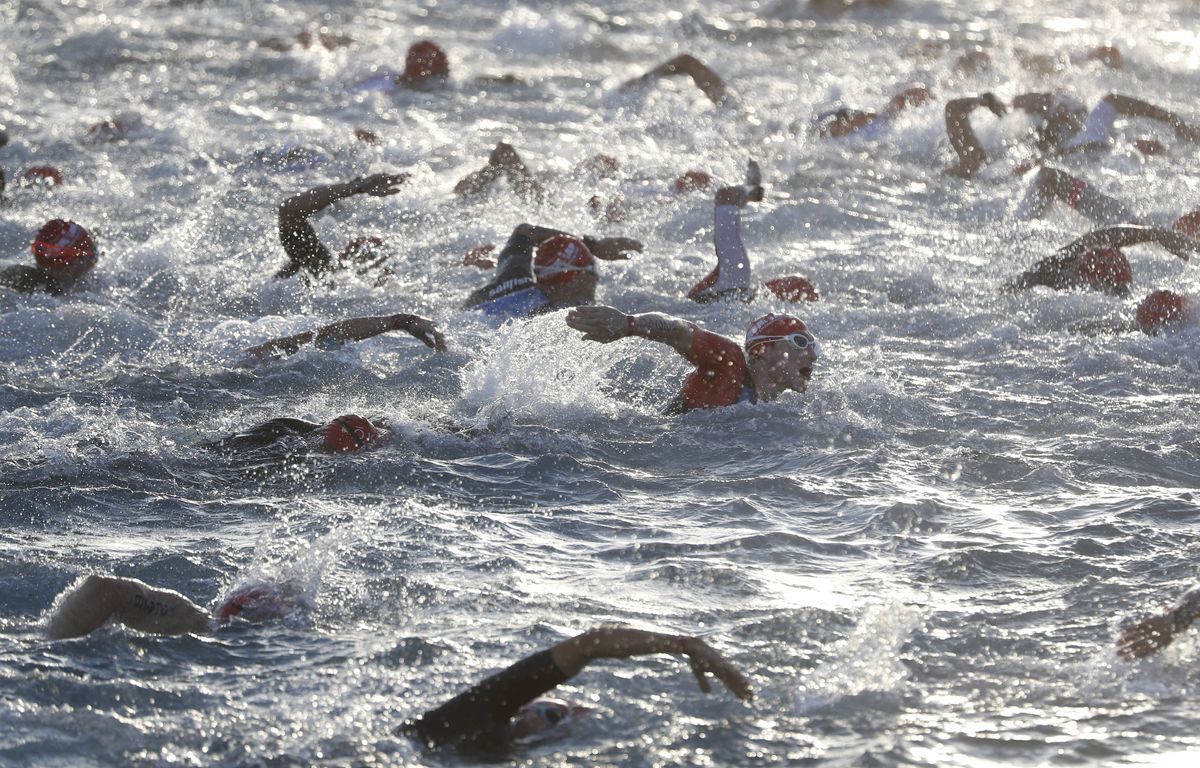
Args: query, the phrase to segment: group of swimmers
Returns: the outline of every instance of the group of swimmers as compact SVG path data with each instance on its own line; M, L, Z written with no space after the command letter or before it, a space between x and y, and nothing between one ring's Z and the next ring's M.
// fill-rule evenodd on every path
M464 299L463 307L502 321L565 310L565 322L588 342L607 343L635 336L669 346L695 367L666 411L670 413L776 399L788 391L805 392L821 353L817 338L801 318L788 312L768 313L750 321L741 343L684 319L654 312L631 313L595 302L601 261L624 259L644 249L639 241L624 237L589 237L521 222L493 260L492 245L473 250L463 263L495 270L491 279ZM1029 93L1013 98L1011 106L1035 116L1039 158L1021 171L1041 165L1031 184L1028 208L1037 216L1058 199L1106 227L1086 234L1006 284L1007 291L1046 286L1057 289L1088 288L1128 296L1133 276L1121 248L1154 242L1184 260L1200 248L1200 211L1183 215L1170 226L1149 226L1122 204L1046 163L1047 158L1103 148L1117 116L1149 118L1169 124L1183 140L1198 141L1200 133L1174 114L1133 98L1111 94L1090 111L1065 94ZM535 735L579 715L587 709L543 696L597 659L668 653L686 656L703 691L711 674L742 700L752 696L746 677L700 638L602 626L519 661L438 708L409 721L402 729L428 745ZM46 625L53 638L79 637L115 620L140 631L169 635L211 631L234 620L265 621L286 613L297 600L293 584L262 581L236 588L211 613L178 593L125 578L94 575L83 577L56 599ZM377 238L356 238L335 256L320 239L308 219L340 201L361 195L380 197L396 194L409 177L402 173L381 173L303 191L284 200L278 207L278 236L287 259L275 277L318 278L344 270L385 275L388 255ZM742 181L713 189L715 268L686 294L693 301L746 300L755 294L750 260L741 238L741 210L764 196L761 169L751 160ZM36 266L16 265L0 271L0 284L19 291L65 295L97 264L99 249L91 233L80 223L56 218L37 231L30 247ZM348 454L388 441L386 425L346 413L324 424L284 417L207 444L212 450L237 453L296 437L317 450ZM445 351L448 341L433 321L407 312L345 319L311 331L267 341L244 351L247 366L312 347L334 346L394 331L410 334L435 351ZM935 101L930 89L918 84L900 91L880 113L841 109L819 116L813 131L826 139L875 135L903 112ZM951 99L945 106L947 133L959 160L950 173L972 179L991 159L971 127L970 114L980 106L999 116L1008 109L995 95ZM518 195L535 202L545 196L544 186L511 145L500 143L483 166L457 183L455 194L476 195L503 178ZM1200 600L1194 590L1166 613L1145 619L1122 632L1118 650L1124 658L1140 657L1164 646L1200 616ZM403 73L383 73L359 85L365 88L431 88L446 84L450 60L437 44L423 40L410 47ZM626 84L629 88L670 76L686 76L716 106L736 105L738 97L711 68L685 54L671 59ZM1137 309L1137 326L1154 333L1190 316L1190 300L1174 292L1156 291ZM764 284L782 302L818 301L817 288L803 276L787 274ZM671 185L678 194L710 189L715 183L707 173L688 169ZM621 221L630 201L593 198L591 206L605 223ZM348 44L348 37L300 35L293 44L332 47ZM614 157L597 154L585 163L588 173L606 174L620 166ZM286 48L292 41L275 39L267 47ZM1142 152L1163 151L1147 142Z

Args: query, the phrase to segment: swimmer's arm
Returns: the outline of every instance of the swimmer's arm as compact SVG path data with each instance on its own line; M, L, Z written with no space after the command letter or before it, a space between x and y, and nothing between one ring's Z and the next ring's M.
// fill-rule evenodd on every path
M668 345L686 357L691 349L695 326L688 321L658 313L648 313L636 315L628 315L610 306L595 305L577 307L568 312L565 322L572 328L584 333L583 339L605 343L632 336L636 336Z
M661 64L642 75L625 83L623 87L627 88L646 82L674 75L688 75L694 83L715 105L720 106L735 99L734 95L721 78L712 69L690 54L683 54Z
M578 236L595 258L603 260L624 260L629 258L629 252L641 252L644 247L641 242L631 238L619 237L594 238L588 235ZM513 234L518 234L530 238L537 244L556 236L562 235L572 237L577 236L559 230L523 223L516 228Z
M708 675L713 675L739 699L747 700L753 697L749 684L741 672L700 638L683 635L674 635L620 627L599 627L559 643L551 648L551 655L557 668L568 678L573 677L592 661L609 658L620 659L661 653L682 655L687 657L701 690L707 693L711 691Z
M949 141L959 157L959 163L949 172L969 179L989 160L982 146L970 123L970 115L978 106L984 106L998 116L1005 114L1005 106L990 92L981 96L953 99L945 105L945 119Z
M246 350L245 354L262 359L274 356L285 356L293 354L306 345L313 344L319 347L345 342L360 341L394 330L407 332L428 346L440 352L446 349L444 337L432 321L415 315L400 313L395 315L354 318L336 322L316 330L272 340Z
M1175 113L1142 100L1120 94L1110 93L1103 100L1109 104L1120 114L1129 117L1141 117L1166 123L1174 129L1178 137L1193 141L1200 141L1200 130L1187 124Z
M316 187L287 199L280 205L278 212L281 231L305 223L308 217L343 199L360 194L365 194L378 197L396 194L401 184L409 178L409 174L387 174L381 173L355 179L349 182Z
M1200 616L1200 588L1194 587L1183 595L1176 605L1157 615L1148 617L1123 630L1117 642L1117 652L1120 657L1126 660L1145 657L1170 644L1176 636L1187 630Z
M505 142L499 142L490 154L487 162L482 168L463 177L454 187L454 192L460 196L473 195L482 192L504 173L514 191L528 202L541 202L544 196L544 188L534 177L516 150Z
M211 631L214 625L210 614L177 592L155 588L133 579L88 575L58 598L47 625L47 636L56 639L84 636L115 618L130 628L157 634L170 635Z
M1100 248L1121 248L1146 243L1157 243L1173 254L1184 260L1188 260L1190 254L1200 251L1200 242L1175 231L1161 228L1136 226L1119 226L1092 231L1063 248L1059 253L1069 258L1078 257L1090 250Z

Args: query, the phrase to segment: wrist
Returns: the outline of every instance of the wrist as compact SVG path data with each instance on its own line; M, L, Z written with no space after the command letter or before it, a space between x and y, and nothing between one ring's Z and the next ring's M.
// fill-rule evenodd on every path
M389 317L389 325L391 330L402 330L406 331L410 330L414 316L406 313L399 313Z
M636 315L629 314L631 315L626 315L626 325L625 336L632 336L636 335L637 325L637 319Z

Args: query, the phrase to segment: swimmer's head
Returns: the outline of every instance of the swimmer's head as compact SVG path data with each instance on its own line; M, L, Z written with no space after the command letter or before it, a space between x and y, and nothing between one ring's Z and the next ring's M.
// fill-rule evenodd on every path
M932 101L933 96L929 88L922 83L917 83L895 94L889 104L889 110L894 114L910 107L922 106Z
M278 618L283 615L286 607L286 600L280 587L272 581L267 580L242 584L230 592L215 612L218 619L222 622L227 622L236 617L253 622L262 622Z
M96 246L89 232L79 224L70 221L55 219L45 224L38 233L31 245L31 249L37 264L58 279L68 281L77 279L93 268L97 258Z
M323 440L324 449L333 453L347 453L356 451L383 438L383 434L369 420L354 414L346 414L335 419L320 430Z
M404 76L405 81L412 83L422 83L437 78L449 76L449 60L444 50L434 42L427 40L423 40L411 45L407 52Z
M692 169L687 171L675 179L673 183L674 189L677 193L684 193L696 191L706 191L712 186L713 180L712 176L706 172Z
M538 286L555 303L576 303L593 299L598 279L595 257L581 240L565 235L556 235L538 244L534 262L534 272Z
M1063 92L1056 92L1052 96L1044 121L1038 128L1038 137L1039 147L1045 150L1055 147L1076 134L1084 127L1088 114L1088 109L1083 102L1071 95Z
M589 708L549 698L539 698L524 705L519 709L510 726L512 736L519 740L535 739L545 736L553 729L567 724L574 718L589 712Z
M813 365L820 355L819 344L804 322L793 315L769 313L757 319L748 326L745 338L745 347L750 373L760 398L770 400L786 389L804 392L811 377Z
M611 155L600 153L593 156L582 162L580 166L583 170L598 178L614 178L619 174L621 167L620 161L615 157Z
M795 303L803 301L814 302L819 301L819 293L811 281L804 277L794 275L775 278L763 284L772 293L783 301Z
M1174 222L1173 227L1174 230L1194 239L1200 239L1200 208L1182 216Z
M53 166L47 165L33 166L25 170L21 176L21 181L24 186L44 185L49 186L61 186L64 182L64 177L60 170Z
M814 120L814 124L817 134L825 138L840 138L854 133L870 125L878 117L875 113L845 108L839 108L819 113Z
M1136 323L1143 332L1154 336L1169 326L1187 322L1191 313L1188 298L1168 290L1156 290L1145 297L1136 309Z
M1115 248L1099 248L1090 250L1077 259L1074 266L1074 276L1077 282L1087 287L1111 293L1126 294L1132 282L1132 272L1130 264L1121 251Z

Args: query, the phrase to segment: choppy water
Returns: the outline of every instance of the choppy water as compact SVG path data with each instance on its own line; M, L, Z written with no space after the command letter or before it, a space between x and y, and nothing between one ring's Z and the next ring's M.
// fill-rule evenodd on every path
M999 295L1001 281L1088 227L1072 213L1030 223L1017 216L1025 182L1000 170L969 186L938 173L950 161L939 105L909 113L883 141L819 142L806 132L812 114L833 104L876 108L908 81L926 80L940 96L1069 87L1091 102L1110 90L1140 95L1197 119L1200 11L1191 3L898 2L896 10L822 17L796 2L655 4L359 3L331 11L322 4L18 1L0 5L0 117L14 139L0 154L9 177L33 163L61 166L68 184L53 192L12 190L0 209L0 253L23 263L31 235L45 219L65 215L93 228L105 255L83 290L62 299L0 293L0 765L349 765L457 762L456 756L423 754L390 728L510 661L601 621L704 634L746 670L760 696L751 706L699 692L678 658L594 665L566 689L600 711L560 739L512 753L528 764L717 765L1192 764L1199 682L1194 638L1133 667L1111 653L1117 620L1168 601L1195 576L1200 448L1198 334L1085 336L1065 330L1074 322L1128 318L1134 304L1088 293ZM693 166L735 181L750 154L763 161L769 196L743 218L758 277L805 272L825 299L803 312L827 350L808 395L674 418L659 414L686 369L665 350L640 342L585 346L554 315L493 330L456 305L484 275L456 266L463 251L524 221L644 239L647 252L628 263L604 263L603 302L688 316L733 335L774 301L696 307L679 297L711 264L711 196L656 199L621 225L598 227L583 205L595 190L569 169L601 147L625 163L625 185L661 188ZM46 642L39 621L54 596L83 573L131 575L209 603L254 573L299 577L312 586L313 609L275 625L163 640L111 627L79 641ZM270 279L284 258L275 238L275 205L305 187L379 170L409 170L415 177L397 197L340 204L318 226L334 250L359 231L383 231L401 243L389 284L340 277L331 288ZM387 416L402 439L364 456L307 458L274 473L205 453L199 443L278 415L323 420L348 410ZM419 311L445 325L454 349L442 357L395 335L244 371L231 366L241 348L344 316ZM1144 160L1122 140L1111 155L1066 164L1146 211L1163 215L1200 205L1195 148L1166 137L1172 154ZM613 87L675 51L691 50L724 74L748 106L749 119L711 108L688 88L671 83L640 102ZM505 138L548 178L549 201L537 210L501 191L477 204L454 201L449 188ZM381 67L399 68L409 42L428 35L448 47L457 85L446 93L352 94L345 88ZM1014 46L1070 52L1107 40L1126 54L1121 72L1089 64L1044 78L1016 67ZM1188 266L1147 248L1130 251L1139 288L1197 286ZM322 23L359 41L349 49L273 52L253 44ZM321 152L313 168L264 168L255 153L293 141ZM84 145L86 125L116 114L134 127L126 143ZM974 78L954 74L953 57L976 42L991 51L996 68ZM1023 121L978 121L989 148L1018 143ZM475 75L518 74L526 85L480 84ZM376 148L352 140L359 126L384 138ZM439 429L445 422L476 428L472 438Z

